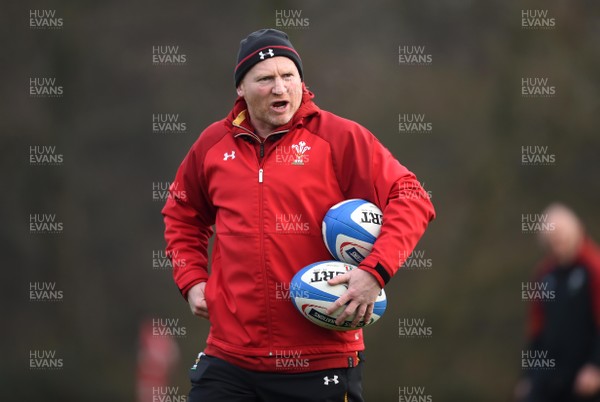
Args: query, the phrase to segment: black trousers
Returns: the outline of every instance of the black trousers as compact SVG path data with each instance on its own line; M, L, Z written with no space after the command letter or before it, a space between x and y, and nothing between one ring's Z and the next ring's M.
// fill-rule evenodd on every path
M203 355L195 366L190 371L191 388L188 400L190 402L334 402L363 402L362 393L362 355L360 363L356 367L324 370L290 374L250 371L231 364L221 359L211 356Z

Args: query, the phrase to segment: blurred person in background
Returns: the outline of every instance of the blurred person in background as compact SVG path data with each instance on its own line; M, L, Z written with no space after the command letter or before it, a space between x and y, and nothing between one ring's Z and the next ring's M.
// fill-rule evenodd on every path
M362 330L356 327L360 320L369 321L377 295L402 264L399 255L409 255L434 216L433 206L417 179L364 127L318 108L305 85L301 59L285 33L271 28L253 32L240 43L234 79L238 97L228 117L209 126L200 136L179 167L163 212L166 228L167 252L172 256L175 282L195 315L209 320L211 325L206 347L190 370L192 386L189 401L197 401L362 401L362 352L364 348ZM321 223L329 207L350 197L365 199L379 206L384 216L381 232L370 253L356 269L327 281L330 285L347 283L347 290L328 312L343 308L337 324L354 315L353 330L342 332L325 329L311 323L298 313L288 298L279 298L277 290L288 286L294 274L306 265L331 258L322 240ZM282 233L275 228L278 216L301 216L307 231ZM216 232L208 273L208 240L213 233L213 224Z
M555 402L600 401L600 251L585 231L583 224L571 209L559 203L553 203L544 212L548 226L539 232L539 240L547 254L536 271L535 281L540 284L539 289L545 293L533 298L528 321L528 346L530 366L524 372L524 376L517 385L515 392L517 400L529 402ZM552 361L551 367L539 368L541 356Z
M155 333L155 325L151 319L146 319L140 323L138 339L137 364L137 377L136 386L137 402L153 402L157 400L157 394L168 388L171 374L177 366L179 362L180 356L179 346L172 336L166 335L157 336Z

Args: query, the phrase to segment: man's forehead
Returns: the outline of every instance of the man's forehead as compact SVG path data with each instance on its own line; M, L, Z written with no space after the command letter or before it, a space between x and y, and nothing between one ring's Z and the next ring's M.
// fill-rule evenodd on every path
M262 62L258 63L251 68L248 73L251 74L258 74L271 73L283 70L288 71L290 70L297 73L298 71L296 66L294 62L290 59L286 57L282 56L275 56L277 57L270 58Z

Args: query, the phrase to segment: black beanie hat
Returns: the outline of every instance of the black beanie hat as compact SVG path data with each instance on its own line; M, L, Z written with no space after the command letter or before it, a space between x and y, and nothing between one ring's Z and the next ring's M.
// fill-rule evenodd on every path
M283 32L273 29L262 29L252 33L240 42L240 48L238 53L237 62L234 72L235 86L237 87L247 72L256 64L268 58L278 56L283 56L292 60L297 66L301 79L303 79L302 63L299 55L293 47L287 35Z

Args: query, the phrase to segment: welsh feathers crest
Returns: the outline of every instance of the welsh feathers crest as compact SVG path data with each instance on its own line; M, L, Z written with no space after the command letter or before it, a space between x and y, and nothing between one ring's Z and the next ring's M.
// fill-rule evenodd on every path
M311 147L306 145L306 141L301 141L297 144L293 144L291 147L295 152L296 153L296 157L294 161L291 163L294 165L304 165L304 157L306 152L311 149Z

